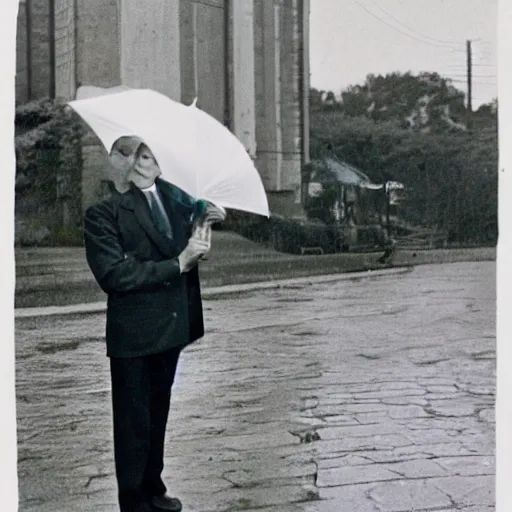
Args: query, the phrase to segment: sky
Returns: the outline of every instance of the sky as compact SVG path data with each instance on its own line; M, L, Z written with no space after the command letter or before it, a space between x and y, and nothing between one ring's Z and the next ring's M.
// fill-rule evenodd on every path
M321 90L331 90L337 95L349 85L363 84L368 74L385 74L397 71L418 73L422 71L434 71L454 80L453 85L466 93L466 40L472 40L473 68L473 108L497 98L497 0L310 0L311 6L310 25L310 48L311 86Z

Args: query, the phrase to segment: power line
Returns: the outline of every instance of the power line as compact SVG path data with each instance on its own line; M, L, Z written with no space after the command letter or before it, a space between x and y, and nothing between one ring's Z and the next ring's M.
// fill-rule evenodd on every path
M496 82L488 82L474 81L471 83L479 85L486 85L493 86L497 85ZM467 80L459 79L447 79L450 81L454 83L462 83L467 84Z
M424 34L417 30L412 28L404 23L394 16L385 10L373 0L368 0L381 11L401 26L410 31L426 39L444 46L449 46L453 47L454 45L459 46L461 44L454 40L449 40L451 41L436 39Z
M496 64L492 64L486 63L488 64L482 64L474 63L473 66L476 67L497 67L497 65ZM457 64L453 63L448 66L449 67L457 68L461 67L465 68L466 67L465 64Z
M452 66L444 66L444 70L445 69L449 72L459 73L464 71L466 68L466 66L461 65L456 67ZM489 69L486 67L487 69L479 69L480 72L491 72L491 73L495 71L494 69ZM477 64L473 64L473 68L478 68L481 67ZM495 76L494 74L493 77Z
M370 10L365 6L356 0L352 1L373 17L396 31L409 38L430 46L440 47L443 48L447 48L445 44L441 44L428 41L421 39L401 30L397 27L389 23L376 14ZM464 48L459 49L451 48L452 51L457 52L465 52Z
M458 81L463 80L468 76L466 75L460 75L456 76L452 75L453 76L448 76L447 79L454 81ZM495 83L495 77L490 77L489 78L489 82L491 82ZM488 78L486 77L482 77L484 78ZM494 80L492 79L494 78ZM481 79L480 81L482 81Z
M447 77L447 81L448 80L455 82L462 82L466 83L466 80L462 78L455 78ZM497 82L485 82L480 81L474 83L483 83L494 84Z
M473 74L472 76L478 78L486 78L495 79L496 77L496 75L477 75ZM447 73L449 76L454 78L465 77L468 75L460 73L457 74Z

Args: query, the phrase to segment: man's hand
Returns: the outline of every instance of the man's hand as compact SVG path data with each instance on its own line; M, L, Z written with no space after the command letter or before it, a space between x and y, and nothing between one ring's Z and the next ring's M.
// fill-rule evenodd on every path
M179 264L181 273L185 273L191 270L205 254L209 253L210 247L210 243L206 240L202 240L195 237L190 238L187 246L178 257Z
M226 218L226 212L223 207L218 207L212 204L213 203L208 203L204 219L201 221L211 224L213 224L224 221Z
M212 224L225 220L226 216L226 212L223 208L215 206L211 203L207 203L204 215L201 219L196 221L193 226L192 237L207 242L210 249L212 231Z

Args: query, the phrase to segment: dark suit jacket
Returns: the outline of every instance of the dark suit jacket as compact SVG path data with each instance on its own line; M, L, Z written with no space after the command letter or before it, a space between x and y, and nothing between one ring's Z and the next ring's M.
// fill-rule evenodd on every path
M179 189L157 179L157 187L173 229L173 239L169 240L160 234L153 223L149 206L142 192L134 187L125 194L113 193L111 197L90 207L85 214L84 233L87 262L98 283L108 296L106 339L107 343L107 357L135 357L159 353L175 347L183 347L204 335L203 316L198 267L181 276L177 257L185 247L191 234L194 205L192 198Z

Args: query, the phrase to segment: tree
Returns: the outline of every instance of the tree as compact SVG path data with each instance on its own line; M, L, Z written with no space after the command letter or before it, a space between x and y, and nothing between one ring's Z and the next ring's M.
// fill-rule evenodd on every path
M475 128L471 134L446 122L446 112L452 114L451 123L457 123L465 114L462 94L436 74L426 74L416 77L409 74L401 75L395 73L385 77L369 75L363 86L352 86L342 93L342 102L336 110L319 107L311 112L311 156L315 159L323 158L330 151L340 159L359 168L376 183L394 180L405 183L407 191L403 212L405 219L412 224L447 230L452 241L467 242L481 242L496 236L497 214L497 103L481 107L475 114ZM428 122L420 129L413 129L404 122L404 117L411 105L418 105L425 94L437 91L426 107ZM368 113L368 98L375 103ZM327 197L322 200L328 205L333 200Z
M384 75L369 74L362 85L351 85L341 92L341 101L337 101L334 94L330 92L313 90L312 95L312 108L316 111L339 111L347 117L366 117L374 121L383 121L394 120L399 122L401 126L420 131L424 130L445 131L443 132L465 130L466 112L464 93L453 86L450 79L441 77L437 72L425 72L416 76L410 73L395 73Z

